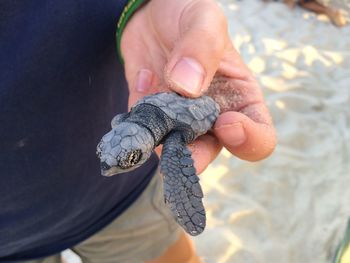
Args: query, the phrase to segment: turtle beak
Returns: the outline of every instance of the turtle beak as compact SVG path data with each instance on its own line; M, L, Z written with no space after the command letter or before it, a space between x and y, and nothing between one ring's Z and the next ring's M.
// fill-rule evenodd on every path
M114 175L122 173L127 172L127 170L123 171L124 170L119 169L115 166L111 166L109 165L105 162L101 162L100 165L101 169L101 173L103 176L110 177Z
M110 166L105 162L101 162L100 164L101 172L103 176L111 176L110 174L111 166Z
M101 162L100 165L102 171L106 171L110 169L112 167L110 166L105 162Z

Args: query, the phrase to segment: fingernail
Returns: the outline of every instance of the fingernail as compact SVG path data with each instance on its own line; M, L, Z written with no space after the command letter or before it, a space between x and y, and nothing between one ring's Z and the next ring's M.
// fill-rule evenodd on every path
M227 141L228 146L235 147L236 147L242 144L246 141L246 136L244 128L242 124L243 123L237 122L235 123L226 123L228 124L223 123L213 128L216 130L220 130L226 134L231 138L229 139L231 140Z
M204 77L204 70L202 66L195 60L191 58L184 57L179 61L177 63L171 72L170 77L173 82L183 89L189 93L194 94L199 94Z
M139 92L143 93L150 89L152 81L153 75L153 74L150 70L146 69L141 69L138 73L137 77L136 86L136 90Z

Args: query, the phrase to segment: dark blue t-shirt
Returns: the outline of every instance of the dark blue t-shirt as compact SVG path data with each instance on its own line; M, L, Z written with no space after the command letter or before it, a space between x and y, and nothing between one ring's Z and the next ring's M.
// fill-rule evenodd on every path
M97 145L100 139L110 128L110 121L114 115L127 110L127 89L115 50L115 33L117 20L127 0L112 0L106 1L86 0L82 1L62 0L23 1L2 0L0 6L0 262L21 260L45 256L55 253L80 242L105 226L120 214L137 198L147 185L158 161L155 156L141 168L134 172L107 178L100 175L99 161L95 154Z

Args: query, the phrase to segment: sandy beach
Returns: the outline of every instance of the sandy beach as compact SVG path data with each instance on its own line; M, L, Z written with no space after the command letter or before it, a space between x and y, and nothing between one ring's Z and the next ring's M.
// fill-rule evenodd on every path
M205 232L194 239L198 252L206 263L328 263L332 261L336 248L343 236L347 221L350 215L350 25L340 28L333 26L325 16L313 14L300 8L289 10L284 4L276 2L265 3L259 0L219 0L229 20L229 28L234 44L261 84L278 133L278 145L272 156L262 162L252 163L239 160L224 150L211 166L201 176L201 183L204 190L208 222ZM339 1L331 3L344 9L347 20L349 21L350 1ZM64 253L67 262L80 262L66 252Z
M230 32L233 42L261 84L278 133L278 145L273 155L266 160L256 163L248 163L233 157L224 150L217 159L201 176L201 182L205 192L205 203L208 214L208 226L205 232L194 240L200 254L205 262L232 263L278 263L331 262L337 246L343 235L347 220L350 216L350 30L350 26L339 28L334 27L325 16L319 16L298 8L291 11L284 5L276 2L266 3L256 0L235 1L231 0L221 0L220 3L229 19ZM336 5L349 12L350 1L339 1Z

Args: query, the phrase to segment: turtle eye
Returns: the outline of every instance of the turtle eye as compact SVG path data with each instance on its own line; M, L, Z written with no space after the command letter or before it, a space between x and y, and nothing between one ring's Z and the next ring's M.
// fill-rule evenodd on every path
M98 158L101 158L102 152L102 142L103 141L99 142L98 146L97 144L96 154Z
M142 156L142 151L139 149L135 149L137 150L133 150L127 153L127 155L121 160L120 161L118 165L123 169L127 169L132 167L137 164L140 160Z

